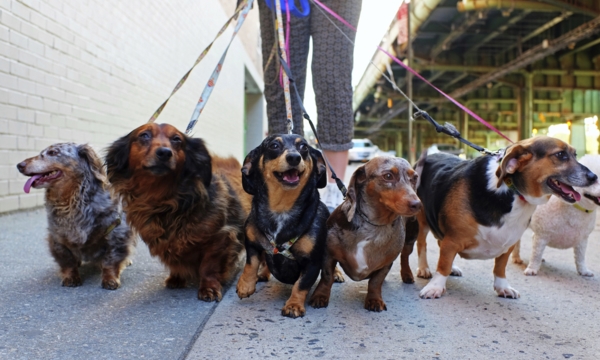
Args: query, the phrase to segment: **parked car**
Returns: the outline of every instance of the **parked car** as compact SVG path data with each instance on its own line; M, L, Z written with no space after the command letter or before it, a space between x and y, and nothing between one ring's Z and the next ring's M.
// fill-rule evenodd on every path
M464 158L465 158L464 154L464 150L454 145L450 144L433 144L428 148L427 153L428 155L439 152L443 152L448 153L459 156L459 157Z
M349 163L356 162L365 162L375 157L380 155L379 147L375 145L368 139L352 139L353 147L349 151Z

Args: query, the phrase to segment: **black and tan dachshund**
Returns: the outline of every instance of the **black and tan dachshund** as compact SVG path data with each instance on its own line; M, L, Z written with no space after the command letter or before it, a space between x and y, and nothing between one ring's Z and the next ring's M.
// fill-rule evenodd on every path
M293 285L292 293L282 310L282 315L296 318L305 314L305 301L309 291L320 273L327 235L326 222L330 212L322 202L317 189L326 186L326 169L325 162L321 153L308 145L305 139L298 135L271 135L247 155L242 170L242 179L244 190L253 196L251 212L245 224L247 258L245 267L237 285L237 293L240 298L246 298L253 294L258 280L269 278L265 269L259 273L259 268L265 260L269 271L281 282Z

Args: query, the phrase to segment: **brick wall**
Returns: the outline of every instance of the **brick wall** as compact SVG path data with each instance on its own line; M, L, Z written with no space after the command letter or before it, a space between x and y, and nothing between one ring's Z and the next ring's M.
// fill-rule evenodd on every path
M22 190L26 178L17 172L15 165L53 143L68 141L90 144L101 153L108 144L146 121L168 95L181 76L186 72L232 12L227 2L184 0L0 0L0 212L27 208L43 204L43 193L39 189L25 195ZM262 89L259 52L258 18L256 6L242 29L242 37L234 40L218 84L195 129L194 135L205 139L210 150L219 155L232 155L241 160L244 155L244 78L248 72ZM194 71L184 86L170 101L158 122L169 122L184 131L197 99L231 35L230 28L217 42L208 55Z

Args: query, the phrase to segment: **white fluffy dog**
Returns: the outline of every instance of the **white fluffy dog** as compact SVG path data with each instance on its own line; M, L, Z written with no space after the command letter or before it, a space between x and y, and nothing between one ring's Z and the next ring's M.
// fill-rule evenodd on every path
M542 255L546 246L561 249L574 248L574 253L576 268L580 276L594 276L593 272L588 269L585 264L585 253L589 236L595 227L597 213L597 209L600 205L600 182L596 181L594 185L584 188L574 188L581 195L581 199L574 204L570 204L554 196L546 204L538 206L531 218L530 228L534 231L531 257L528 265L524 272L525 275L537 275L538 271L543 260ZM600 155L586 155L579 161L596 174L600 176ZM515 247L512 254L512 261L519 264L523 262L520 257L520 241Z

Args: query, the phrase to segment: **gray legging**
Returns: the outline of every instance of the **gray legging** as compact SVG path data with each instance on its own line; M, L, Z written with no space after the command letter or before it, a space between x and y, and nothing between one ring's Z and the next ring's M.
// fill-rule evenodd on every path
M309 40L312 35L313 43L312 76L317 108L317 129L321 145L325 150L342 151L352 148L353 124L351 72L353 67L353 46L311 1L310 15L301 19L291 15L290 32L290 52L288 56L292 73L301 96L304 97ZM287 120L283 88L279 85L279 75L278 62L273 59L267 68L266 65L276 40L271 10L266 5L265 0L258 0L259 7L262 44L265 90L269 130L270 134L287 133ZM344 18L353 25L357 26L360 13L362 0L321 0L321 2ZM297 102L293 88L290 88L294 126L294 133L303 135L303 124L301 108ZM336 20L332 20L354 41L355 33ZM285 9L282 10L284 31L286 22ZM314 119L314 114L309 114Z

